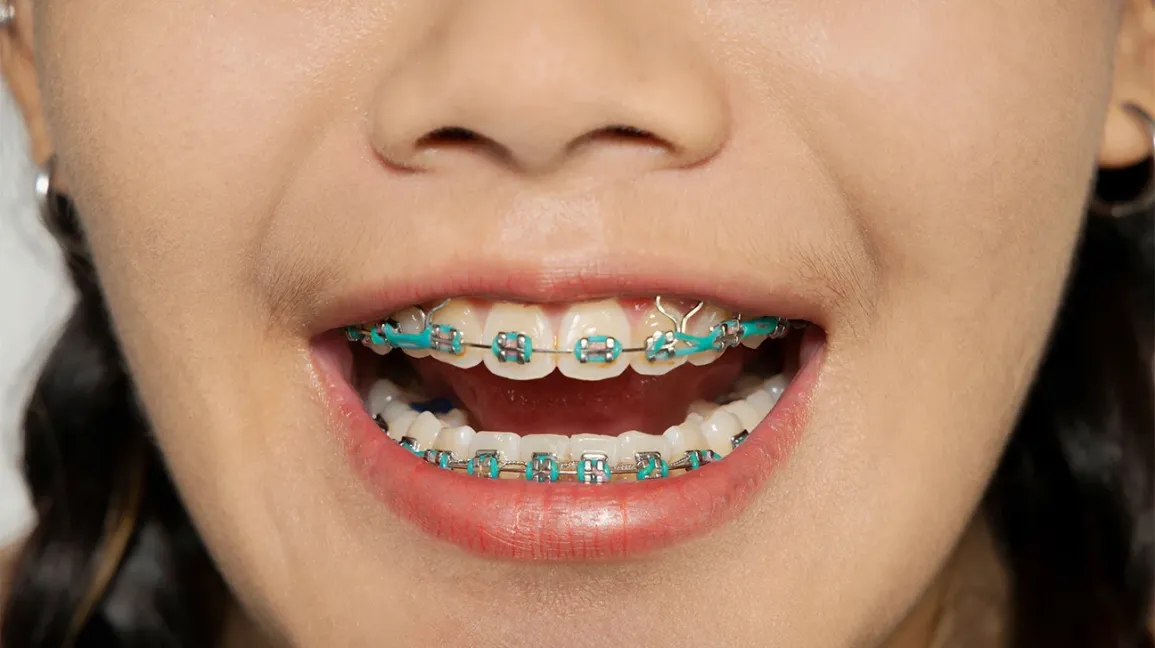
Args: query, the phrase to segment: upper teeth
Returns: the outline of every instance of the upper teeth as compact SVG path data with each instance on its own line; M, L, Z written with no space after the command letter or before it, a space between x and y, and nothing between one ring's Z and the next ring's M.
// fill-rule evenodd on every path
M500 302L489 304L465 298L449 299L427 313L416 306L402 310L385 322L347 329L348 336L382 354L397 349L416 358L429 356L464 369L483 363L493 374L522 381L546 376L556 368L571 379L596 380L618 376L628 367L647 375L663 374L686 362L697 365L712 363L724 350L740 343L753 349L768 337L781 337L789 326L786 320L775 317L748 317L699 302L664 302L658 297L653 304L628 309L615 299L570 305L556 326L541 306Z

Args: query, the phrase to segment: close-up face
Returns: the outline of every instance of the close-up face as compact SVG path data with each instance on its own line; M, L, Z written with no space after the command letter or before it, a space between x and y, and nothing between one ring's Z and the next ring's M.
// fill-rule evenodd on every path
M1043 354L1078 239L1111 100L1125 1L577 0L361 1L230 0L206 5L150 0L40 0L27 4L46 133L63 190L77 209L121 345L162 455L197 528L241 607L273 637L297 645L613 645L864 646L883 641L915 609L974 516Z

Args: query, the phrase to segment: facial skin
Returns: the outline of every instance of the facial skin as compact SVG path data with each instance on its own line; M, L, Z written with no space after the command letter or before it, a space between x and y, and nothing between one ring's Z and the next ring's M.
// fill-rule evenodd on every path
M583 645L583 627L620 641L659 645L866 646L883 643L931 587L974 513L1025 394L1054 316L1081 222L1086 189L1100 157L1122 164L1144 155L1144 140L1110 101L1149 100L1115 84L1116 45L1151 13L1118 0L911 2L687 0L364 1L227 0L208 7L148 0L21 0L17 34L4 37L5 69L29 117L38 159L57 153L63 185L79 209L125 353L170 469L200 532L247 613L275 639L300 646L532 645L539 632L556 632L558 645ZM704 537L638 560L605 564L528 564L488 561L427 538L383 509L358 478L327 424L308 350L321 313L350 286L391 285L429 276L465 258L543 281L582 273L702 274L722 267L757 300L785 285L821 310L829 344L808 427L794 454L739 519ZM430 148L421 137L448 125L470 128L496 144ZM597 134L617 123L651 131L670 147ZM1132 65L1119 69L1119 79L1151 79ZM1115 135L1099 150L1109 113Z

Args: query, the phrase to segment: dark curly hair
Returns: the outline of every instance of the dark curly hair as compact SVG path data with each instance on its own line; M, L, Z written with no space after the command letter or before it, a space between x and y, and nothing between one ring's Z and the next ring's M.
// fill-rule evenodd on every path
M1020 419L986 495L984 508L1012 580L1012 648L1154 648L1147 626L1152 603L1155 472L1155 420L1152 360L1155 337L1155 260L1152 212L1122 218L1088 217L1055 330ZM75 214L67 199L57 196L48 220L62 245L80 299L35 388L24 422L24 468L39 520L20 555L0 627L0 643L8 648L208 646L218 641L229 595L177 496L134 393ZM1142 185L1151 174L1152 161L1106 178L1102 193Z

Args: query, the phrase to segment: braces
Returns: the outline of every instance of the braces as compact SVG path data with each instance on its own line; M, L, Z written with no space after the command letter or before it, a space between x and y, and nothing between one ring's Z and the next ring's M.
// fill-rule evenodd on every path
M722 459L721 455L710 449L690 450L676 460L668 462L657 452L636 452L634 463L622 463L612 466L608 465L607 456L601 453L584 453L578 460L560 461L551 453L534 453L530 461L502 461L498 450L479 449L472 458L463 459L450 451L423 447L412 437L404 436L397 443L428 463L450 470L463 471L467 474L483 478L496 479L503 473L523 475L527 481L544 482L574 481L587 484L608 484L613 477L632 475L639 481L669 477L672 471L690 472ZM731 438L731 446L734 450L748 438L750 432L743 430ZM379 414L374 420L383 431L388 431L387 424Z
M395 349L410 350L424 350L461 356L469 348L490 350L500 362L529 363L534 353L574 355L580 363L614 363L624 354L643 353L649 362L665 361L703 352L721 352L738 345L743 339L761 335L773 340L784 337L790 329L805 326L804 322L769 316L743 320L741 315L718 323L701 337L686 333L688 321L705 306L701 300L684 316L679 317L667 311L660 296L655 298L656 308L675 324L671 330L654 332L646 341L645 346L623 348L621 342L612 336L593 335L580 338L571 349L535 348L531 336L515 331L499 332L490 343L465 341L461 332L454 327L431 322L435 313L446 306L448 299L426 312L419 308L423 329L416 333L402 333L396 321L388 320L373 324L346 327L345 334L350 341L384 348L386 353Z

